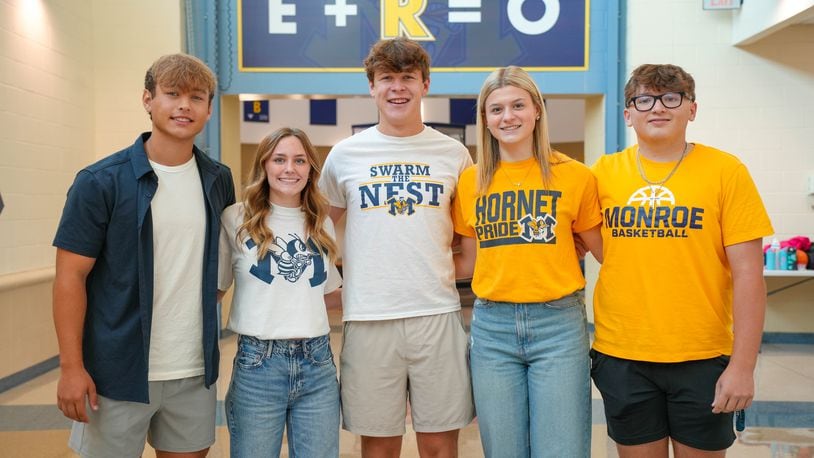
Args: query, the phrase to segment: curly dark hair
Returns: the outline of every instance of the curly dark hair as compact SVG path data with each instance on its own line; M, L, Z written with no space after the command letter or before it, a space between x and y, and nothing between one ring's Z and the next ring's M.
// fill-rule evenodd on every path
M424 81L429 80L430 66L430 57L424 48L416 41L403 37L381 40L374 44L366 58L363 62L369 82L373 82L375 71L398 72L411 72L415 70L420 70Z
M695 83L693 77L679 66L668 64L644 64L636 68L632 73L624 89L625 105L629 105L631 98L637 96L637 91L641 88L646 88L658 91L671 92L683 92L685 96L691 101L695 101Z

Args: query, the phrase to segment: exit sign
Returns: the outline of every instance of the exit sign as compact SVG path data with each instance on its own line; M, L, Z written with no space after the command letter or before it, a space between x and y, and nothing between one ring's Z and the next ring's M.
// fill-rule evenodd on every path
M724 10L739 9L741 6L742 0L703 0L703 10Z

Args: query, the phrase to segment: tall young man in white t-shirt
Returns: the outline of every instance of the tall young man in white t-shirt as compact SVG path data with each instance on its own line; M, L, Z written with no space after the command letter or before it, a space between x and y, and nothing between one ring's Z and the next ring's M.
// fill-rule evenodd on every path
M408 402L421 456L457 456L458 429L470 423L474 414L466 355L467 341L460 314L460 302L456 288L451 245L453 234L450 206L458 176L472 161L464 145L422 124L421 100L429 90L429 56L417 42L404 38L376 42L364 62L370 89L379 113L379 124L338 143L327 157L320 183L330 201L334 221L346 214L343 261L344 284L343 297L344 338L340 372L344 428L362 436L362 452L365 457L399 457Z
M146 72L142 103L152 122L152 131L141 134L131 146L80 170L70 189L54 243L57 248L53 308L60 353L60 378L57 391L58 408L74 422L69 445L83 457L141 455L147 437L159 457L204 457L215 438L216 381L218 374L217 264L220 214L236 199L230 170L207 156L193 144L211 115L216 77L201 60L183 53L158 58Z

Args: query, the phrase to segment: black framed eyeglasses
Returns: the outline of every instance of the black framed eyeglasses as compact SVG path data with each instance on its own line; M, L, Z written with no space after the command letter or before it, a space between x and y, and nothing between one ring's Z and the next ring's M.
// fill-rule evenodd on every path
M637 111L644 112L652 110L655 105L656 101L660 101L665 108L671 109L678 108L682 103L685 96L685 92L669 92L659 95L642 95L630 98L627 103L627 106L633 105Z

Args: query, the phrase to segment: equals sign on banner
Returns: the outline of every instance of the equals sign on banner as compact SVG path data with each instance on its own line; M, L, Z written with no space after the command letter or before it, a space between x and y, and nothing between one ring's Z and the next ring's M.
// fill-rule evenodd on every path
M481 11L480 13L481 4L481 0L449 0L448 6L449 4L448 23L481 23ZM466 10L464 11L452 11L454 10Z

